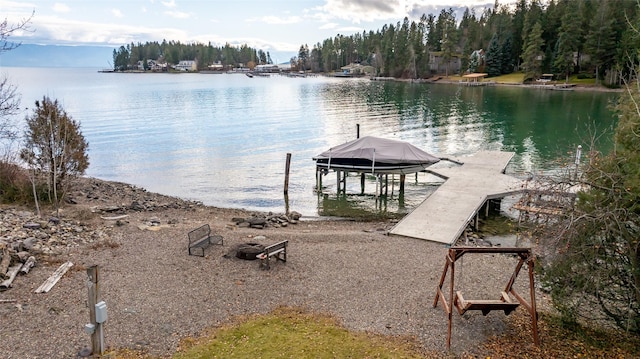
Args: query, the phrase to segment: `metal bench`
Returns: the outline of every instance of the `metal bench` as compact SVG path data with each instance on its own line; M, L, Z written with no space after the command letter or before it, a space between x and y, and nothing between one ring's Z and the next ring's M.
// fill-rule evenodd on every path
M261 260L260 267L266 269L270 269L270 258L274 257L278 260L286 262L286 252L288 241L286 240L281 242L265 247L264 252L260 254L255 257Z
M204 253L206 248L207 248L212 244L218 244L223 245L223 237L219 235L211 235L211 229L208 223L193 230L188 233L188 237L189 241L188 250L189 255L198 255L204 257Z

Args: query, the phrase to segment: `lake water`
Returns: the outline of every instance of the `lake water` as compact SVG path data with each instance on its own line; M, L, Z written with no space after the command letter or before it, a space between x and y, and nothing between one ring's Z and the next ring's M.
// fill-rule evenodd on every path
M515 87L463 87L458 85L405 83L322 77L294 78L279 76L249 78L239 74L142 74L98 73L96 69L45 68L5 68L0 71L9 76L22 95L22 107L34 108L33 102L45 96L58 100L70 116L81 123L81 130L89 143L90 166L85 174L97 178L131 183L155 192L201 201L207 205L265 211L285 212L283 189L286 154L292 153L288 207L307 216L341 214L336 208L372 211L406 212L421 202L432 188L432 175L409 176L404 206L394 196L382 203L374 199L375 182L368 178L367 195L338 200L335 196L335 176L325 176L326 195L315 194L315 164L312 157L336 145L355 139L358 123L361 136L369 135L407 141L439 157L462 157L484 149L516 152L508 171L517 174L558 168L558 159L571 162L577 144L588 145L588 126L601 132L612 128L615 122L607 105L618 96L613 93L555 91ZM349 192L359 193L359 179L349 178Z

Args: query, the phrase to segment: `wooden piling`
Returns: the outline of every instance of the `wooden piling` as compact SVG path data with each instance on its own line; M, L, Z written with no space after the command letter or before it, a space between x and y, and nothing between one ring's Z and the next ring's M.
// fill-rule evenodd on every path
M290 167L291 157L291 153L287 153L286 156L285 175L284 189L284 193L285 197L288 195L289 179Z

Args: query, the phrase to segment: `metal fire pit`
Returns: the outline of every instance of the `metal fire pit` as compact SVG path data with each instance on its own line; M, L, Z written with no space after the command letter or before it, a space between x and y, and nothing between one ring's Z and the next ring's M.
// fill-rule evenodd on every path
M245 243L238 245L235 249L236 253L236 257L241 259L248 260L253 260L257 259L257 255L258 255L264 251L264 245L256 243Z

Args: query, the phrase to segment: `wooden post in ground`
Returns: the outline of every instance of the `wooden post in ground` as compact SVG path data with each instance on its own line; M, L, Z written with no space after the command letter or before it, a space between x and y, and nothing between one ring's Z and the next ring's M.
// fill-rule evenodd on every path
M285 173L284 192L285 196L289 195L288 194L289 180L290 167L291 157L291 153L287 153L286 158Z
M92 355L102 355L104 352L104 347L103 342L104 338L103 327L103 323L96 323L96 305L100 296L99 281L99 270L97 265L87 268L88 282L87 280L88 290L88 302L90 314L90 323L96 327L91 335L92 349Z
M289 212L289 199L288 195L289 179L290 167L291 157L291 153L287 153L286 158L285 172L284 193L285 208L285 212L288 216Z

